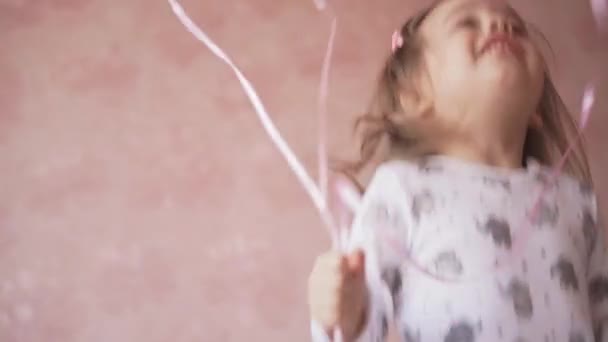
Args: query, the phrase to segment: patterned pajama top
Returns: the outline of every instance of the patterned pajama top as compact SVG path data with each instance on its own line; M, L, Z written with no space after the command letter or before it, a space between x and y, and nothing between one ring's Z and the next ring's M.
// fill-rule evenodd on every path
M378 168L366 192L352 227L349 249L363 248L366 255L366 278L370 296L366 325L358 340L363 342L384 341L389 324L394 324L401 342L477 342L481 341L532 342L583 342L608 341L608 317L608 255L603 233L597 224L598 214L595 198L591 188L564 174L551 183L551 170L531 160L525 169L506 169L477 164L436 155L417 162L399 161L388 162ZM328 337L313 320L312 325L313 342L330 341Z

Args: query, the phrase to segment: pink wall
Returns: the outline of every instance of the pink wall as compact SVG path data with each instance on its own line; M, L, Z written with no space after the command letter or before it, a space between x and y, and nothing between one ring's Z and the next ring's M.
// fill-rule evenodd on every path
M14 342L131 341L303 341L308 339L305 284L315 254L328 248L328 241L315 211L270 143L229 70L184 31L163 0L0 0L0 327L0 341ZM308 0L183 0L193 17L230 53L258 87L279 127L312 171L315 153L315 92L329 25ZM608 38L594 35L587 2L570 0L534 1L519 0L514 3L546 33L556 52L556 80L570 108L577 107L583 83L592 75L599 81L599 103L588 132L599 191L608 197L608 155L602 147L608 143L607 82ZM350 119L366 102L379 61L389 51L391 29L426 1L382 0L339 0L341 22L330 99L333 150L346 150Z

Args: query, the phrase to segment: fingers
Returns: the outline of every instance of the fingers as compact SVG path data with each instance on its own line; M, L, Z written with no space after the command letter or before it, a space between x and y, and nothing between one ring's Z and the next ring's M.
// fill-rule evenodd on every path
M333 272L340 273L345 269L345 261L341 253L334 251L330 251L332 252L325 253L317 257L314 267L313 272L318 270L319 271L323 270L323 273L329 273Z
M354 274L360 275L363 273L365 265L365 255L363 251L361 250L356 250L356 251L347 256L347 260L348 268L350 273L356 273Z
M325 277L330 274L334 274L336 276L340 275L344 276L357 274L358 275L364 273L365 263L365 255L363 251L359 249L348 255L344 255L338 252L330 252L320 255L316 260L311 277L315 275L325 275L323 276L329 280L333 277ZM344 280L339 277L338 278L333 280Z
M360 250L348 255L344 255L337 252L329 252L318 257L309 278L309 303L312 316L325 327L345 326L343 321L351 322L353 309L359 306L358 304L361 300L361 289L364 285L364 266L365 260L364 253Z
M344 275L347 268L346 262L342 255L336 252L330 252L317 257L314 267L309 279L309 303L312 315L318 321L326 327L332 327L338 324L341 293L344 281Z

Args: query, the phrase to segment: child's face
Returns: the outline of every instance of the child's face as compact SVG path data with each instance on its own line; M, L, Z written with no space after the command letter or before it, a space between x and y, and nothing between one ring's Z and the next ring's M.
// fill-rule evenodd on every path
M544 76L544 65L541 55L529 37L525 25L516 13L502 1L482 0L445 0L429 16L420 29L425 43L423 50L435 115L444 123L467 132L484 125L518 121L526 127L533 118L542 92Z

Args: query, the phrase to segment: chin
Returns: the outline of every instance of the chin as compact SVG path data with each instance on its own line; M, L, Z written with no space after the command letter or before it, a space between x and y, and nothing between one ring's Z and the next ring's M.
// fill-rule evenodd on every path
M486 104L489 111L497 111L507 113L510 115L521 113L522 114L532 112L534 107L532 99L529 92L524 89L514 89L513 91L509 90L507 94L503 91L486 92L487 100Z
M513 92L522 92L530 94L535 92L533 86L537 83L521 70L521 68L511 68L506 67L502 68L496 68L486 71L480 80L480 84L478 88L487 91L508 91L510 95Z
M498 77L480 82L471 93L474 96L478 97L483 106L489 109L498 108L505 108L509 112L516 110L519 111L524 111L533 104L538 102L533 100L538 92L532 85L531 82L523 80L512 74L500 77Z
M486 56L486 59L479 69L477 70L481 75L480 79L482 83L486 83L490 87L495 87L507 89L520 88L527 88L536 83L533 76L524 65L522 65L523 62L514 56L509 55L505 56Z

